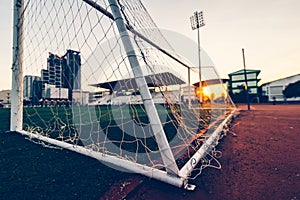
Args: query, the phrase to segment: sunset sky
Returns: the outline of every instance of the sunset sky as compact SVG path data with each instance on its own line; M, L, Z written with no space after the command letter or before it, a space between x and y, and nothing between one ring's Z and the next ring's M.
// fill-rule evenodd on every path
M228 78L227 74L238 70L242 68L242 48L245 48L246 58L246 64L248 68L261 70L260 78L262 83L300 73L300 0L235 0L205 0L143 0L145 6L159 28L171 30L184 35L197 42L197 33L190 28L190 17L194 11L203 11L206 24L201 30L201 46L207 53L213 61L222 78ZM12 1L6 0L0 1L0 44L0 90L10 88L11 83L12 37Z

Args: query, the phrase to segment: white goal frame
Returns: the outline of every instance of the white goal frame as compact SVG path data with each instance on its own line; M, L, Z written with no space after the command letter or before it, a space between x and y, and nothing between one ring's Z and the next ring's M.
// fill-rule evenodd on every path
M196 166L199 161L206 156L209 152L217 143L225 125L230 122L231 119L235 110L232 111L226 118L204 142L200 148L180 170L178 167L169 145L152 98L147 86L143 73L139 65L131 43L126 25L120 11L120 8L116 0L108 0L112 13L113 18L121 35L123 45L126 51L137 84L140 90L142 99L153 131L159 148L164 166L166 170L161 170L144 165L114 156L98 152L76 145L57 140L38 134L34 134L23 130L23 24L24 2L23 0L14 0L13 29L12 85L11 96L11 108L10 131L20 133L29 137L29 138L33 138L94 158L126 169L133 172L142 174L149 177L162 181L175 186L189 188L188 181L189 176ZM89 0L82 0L89 4L93 4L93 2Z

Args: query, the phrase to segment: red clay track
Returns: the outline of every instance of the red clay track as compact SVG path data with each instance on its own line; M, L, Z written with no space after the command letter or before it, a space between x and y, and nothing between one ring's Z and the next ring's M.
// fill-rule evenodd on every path
M300 105L286 105L253 105L250 111L245 110L247 106L240 106L240 116L236 118L232 125L231 131L218 146L218 150L222 150L223 156L219 159L222 165L222 170L210 169L205 169L203 172L194 182L197 186L196 190L192 192L179 189L162 183L157 181L147 179L128 195L126 199L198 199L278 199L300 199Z

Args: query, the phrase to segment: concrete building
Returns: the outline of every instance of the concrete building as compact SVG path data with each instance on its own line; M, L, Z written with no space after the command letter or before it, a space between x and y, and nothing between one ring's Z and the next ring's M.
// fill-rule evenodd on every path
M68 89L66 88L58 88L53 85L47 84L45 84L45 96L43 96L44 98L49 99L68 99Z
M49 57L47 59L47 69L41 69L41 82L36 84L36 94L41 94L43 98L51 98L55 96L61 98L65 98L64 93L60 93L55 91L63 91L63 92L68 91L67 99L71 100L73 99L72 94L73 96L72 90L81 90L81 61L80 52L68 49L65 55L61 56L51 53L49 53ZM42 91L38 92L37 90L42 87ZM45 84L48 84L46 89ZM54 89L54 87L59 89L58 90ZM60 96L59 94L64 94Z
M42 79L45 83L49 84L49 71L46 69L42 69L41 72L41 81Z
M24 100L34 105L38 105L41 99L53 99L60 100L58 99L73 101L73 90L77 92L81 90L81 61L80 52L68 49L64 56L60 56L56 54L50 53L47 59L47 69L41 69L41 77L29 75L24 76Z
M72 50L67 50L66 54L63 57L61 62L62 68L62 87L67 88L69 89L68 98L70 101L74 98L72 97L73 93L73 90L81 90L81 59L80 52Z
M40 80L35 80L33 83L33 95L32 100L31 100L33 105L38 105L40 100L41 99L45 97L45 92L46 94L45 87L46 83L44 81Z
M3 90L1 91L0 92L0 105L1 103L0 107L6 107L4 108L10 107L11 101L11 97L10 99L11 95L11 90Z
M24 100L29 101L33 99L34 95L34 83L35 81L39 81L42 79L39 76L25 75L24 80L24 85L23 94Z
M63 81L63 86L66 87L70 88L74 90L80 90L81 88L81 61L80 52L72 50L67 50L66 54L63 56L63 60L62 64L63 68L63 78L62 83Z
M243 69L232 73L228 74L229 78L228 87L228 91L231 97L234 102L246 102L246 97L245 88L246 84L245 77L245 72L246 74L247 82L250 102L259 102L259 96L258 83L260 80L258 77L260 70L258 70L248 69L244 71Z
M62 86L62 77L63 73L62 64L62 57L59 56L55 54L49 53L49 57L47 59L47 70L42 70L41 74L44 82L51 85L55 85L56 87L61 88Z
M300 97L295 98L291 98L285 99L283 92L287 86L291 83L296 83L294 82L300 81L300 74L297 74L295 75L279 79L266 83L262 84L262 90L263 96L267 96L268 101L273 101L273 98L277 99L275 100L278 101L300 101Z
M73 94L72 95L73 97L72 102L73 102L80 105L88 105L89 101L89 92L87 91L77 90L73 90Z
M100 91L96 92L89 92L89 104L94 105L98 104L101 100L102 99L104 98L102 97L108 96L110 95L109 91Z
M188 103L190 99L191 102L197 101L197 95L196 97L195 87L193 86L185 86L187 87L182 87L182 93L181 100L187 103Z
M100 105L109 105L132 104L139 104L143 103L135 78L127 78L129 79L124 79L112 81L98 83L89 85L98 88L96 89L104 92L90 93L90 104L93 105L95 104ZM180 85L186 84L185 82L173 74L169 72L165 72L163 73L153 74L145 76L146 82L153 99L154 103L162 104L166 103L166 97L164 96L169 96L173 103L180 103L181 99L181 91L173 89L168 91L168 87L178 87L178 89ZM166 95L162 95L163 92ZM195 93L192 94L195 96ZM162 90L160 89L165 88Z

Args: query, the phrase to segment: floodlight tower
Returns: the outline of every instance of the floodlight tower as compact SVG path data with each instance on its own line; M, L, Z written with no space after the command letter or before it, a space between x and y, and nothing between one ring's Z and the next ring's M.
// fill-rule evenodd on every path
M205 25L203 17L203 11L197 12L199 11L195 11L193 16L190 17L192 30L193 30L197 29L198 41L198 50L199 68L199 80L200 98L200 103L202 103L202 87L201 70L201 58L200 51L201 53L200 40L200 27L206 26Z

